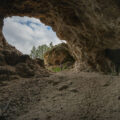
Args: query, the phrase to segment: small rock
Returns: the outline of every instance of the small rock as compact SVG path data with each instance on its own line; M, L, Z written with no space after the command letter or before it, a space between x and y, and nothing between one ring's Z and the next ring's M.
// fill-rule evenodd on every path
M51 118L51 116L47 116L47 120L50 120Z
M79 91L75 88L70 89L71 92L77 93Z
M68 85L63 85L59 87L58 90L60 90L60 91L68 88Z
M0 116L0 120L6 120L5 116Z
M120 100L120 96L119 95L118 100Z
M53 84L53 86L55 86L59 84L61 82L59 81L54 81Z
M39 118L35 118L32 120L41 120Z

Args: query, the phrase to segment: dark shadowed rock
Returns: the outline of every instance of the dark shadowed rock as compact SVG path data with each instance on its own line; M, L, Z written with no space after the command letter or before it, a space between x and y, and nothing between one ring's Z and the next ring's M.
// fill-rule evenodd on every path
M3 54L0 54L0 66L1 66L5 65L5 61L4 56Z
M24 78L28 77L31 77L35 75L35 70L33 68L35 67L28 64L22 63L21 63L16 66L16 70L17 74L21 76L22 77L26 77Z
M16 65L18 61L19 57L18 53L17 55L16 52L4 51L2 52L5 57L5 62L9 65Z
M30 55L22 55L18 57L17 63L26 63L30 61L31 60L29 56Z
M116 64L120 64L120 49L106 49L105 52L106 57L108 57L112 62Z
M117 73L118 74L119 74L120 68L120 49L106 49L105 52L106 57L110 59L114 64L115 66L115 70Z
M35 60L41 67L45 67L44 62L44 60L37 58Z
M14 47L10 45L8 45L8 44L4 38L2 38L2 43L0 47L0 80L11 80L14 76L12 75L17 75L21 77L32 77L37 74L39 74L39 76L44 75L42 76L47 75L45 76L49 75L48 71L47 71L44 69L42 68L44 68L44 64L43 60L38 59L34 60L29 57L29 55L25 55L23 54ZM44 72L46 71L46 73Z

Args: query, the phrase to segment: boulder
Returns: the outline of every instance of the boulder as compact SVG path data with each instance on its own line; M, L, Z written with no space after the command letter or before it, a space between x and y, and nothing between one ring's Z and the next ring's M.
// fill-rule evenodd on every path
M63 43L58 45L57 45L48 51L44 54L44 62L46 66L51 66L64 64L68 62L71 62L73 64L74 63L74 59L71 54L70 55L69 49L67 45L68 44Z

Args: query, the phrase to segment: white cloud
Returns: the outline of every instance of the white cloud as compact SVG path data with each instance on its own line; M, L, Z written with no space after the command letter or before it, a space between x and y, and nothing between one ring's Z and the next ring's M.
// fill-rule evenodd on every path
M37 46L36 47L40 45L45 44L49 45L50 42L53 42L54 45L59 43L62 42L56 35L56 33L52 31L52 29L50 27L46 26L40 22L41 21L35 18L23 17L18 17L12 16L14 17L9 17L5 19L4 20L3 33L5 37L9 44L13 45L14 46L19 50L25 54L29 54L31 49L32 49L33 45Z

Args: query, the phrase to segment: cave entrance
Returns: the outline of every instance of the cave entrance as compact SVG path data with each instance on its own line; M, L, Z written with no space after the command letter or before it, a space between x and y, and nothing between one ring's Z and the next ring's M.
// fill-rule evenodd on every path
M69 64L67 63L64 65L62 65L62 61L67 58L69 57L71 58L68 51L66 51L67 45L66 46L65 41L59 39L56 34L52 29L50 26L47 26L44 24L38 19L25 16L26 17L13 16L12 17L8 17L4 19L3 34L8 43L16 47L16 49L23 53L28 55L33 59L39 58L44 60L44 62L48 69L50 68L50 70L57 72L62 71L60 70L65 69L65 66ZM59 60L59 64L54 61ZM66 62L70 62L72 61L68 61ZM49 57L49 58L47 57L48 55ZM65 51L63 51L64 49ZM51 67L48 67L49 66ZM64 67L61 67L62 66Z
M40 21L39 19L28 17L24 16L26 17L12 16L14 17L8 17L4 19L3 34L6 39L8 43L15 47L24 54L30 54L31 51L34 45L36 49L39 45L45 45L49 46L49 45L53 46L62 42L57 36L55 32L54 32L50 26L47 26Z

